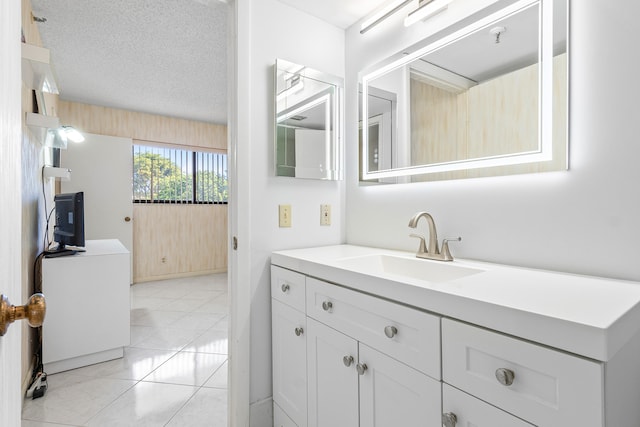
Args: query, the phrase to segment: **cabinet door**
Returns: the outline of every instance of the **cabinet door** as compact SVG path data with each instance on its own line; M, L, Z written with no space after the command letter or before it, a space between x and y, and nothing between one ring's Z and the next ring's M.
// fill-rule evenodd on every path
M300 427L306 426L307 405L306 352L305 326L306 318L304 314L277 300L272 300L272 342L273 372L273 399L292 420Z
M287 415L278 405L278 404L274 402L273 407L274 412L273 419L274 423L274 427L298 427Z
M359 384L360 396L360 427L391 427L395 426L428 427L441 427L441 387L439 382L416 370L361 343L359 347L359 362L361 375ZM366 364L366 371L361 369Z
M358 427L358 375L356 369L358 358L358 348L355 340L327 326L307 317L308 393L308 427Z
M455 388L443 382L443 416L455 416L456 422L448 425L459 427L532 427L533 425L482 401Z

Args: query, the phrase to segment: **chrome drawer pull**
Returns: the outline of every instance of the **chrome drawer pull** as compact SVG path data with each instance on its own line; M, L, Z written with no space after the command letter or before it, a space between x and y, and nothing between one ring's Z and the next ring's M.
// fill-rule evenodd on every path
M354 360L353 356L348 355L343 357L343 362L346 367L352 366L351 365L354 361Z
M511 386L513 383L515 378L515 374L512 370L504 368L500 368L495 371L496 380L497 379L499 383L505 386Z
M290 287L288 284L282 284L281 289L283 293L285 293L289 291Z
M294 329L296 336L300 336L302 335L304 331L302 327L298 327Z
M360 363L356 365L356 368L359 375L364 375L368 368L366 364L360 364Z
M331 312L333 307L333 305L331 301L324 301L322 304L322 306L323 310L327 312Z
M389 338L393 338L398 332L397 328L394 326L386 326L384 329L385 335Z
M446 427L455 427L457 422L457 416L453 413L449 412L442 415L442 424Z

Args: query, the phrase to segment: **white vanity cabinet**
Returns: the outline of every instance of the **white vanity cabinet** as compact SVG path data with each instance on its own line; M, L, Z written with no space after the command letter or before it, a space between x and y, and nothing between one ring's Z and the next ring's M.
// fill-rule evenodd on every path
M273 377L274 420L277 427L288 427L292 426L303 427L307 426L307 382L306 319L304 307L305 301L305 275L272 266L271 288L272 294L272 343Z
M307 277L272 265L272 324L274 416L275 426L344 427L367 427L396 425L434 427L441 426L440 345L440 317Z
M280 421L275 426L342 427L396 426L495 427L640 427L640 283L573 275L459 260L446 264L416 259L414 254L347 245L275 252L272 256L273 291L275 319L283 317L279 303L288 298L298 317L284 328L274 319L274 329L291 329L295 324L305 325L305 350L289 352L305 359L306 368L278 353L284 345L274 330L274 407L276 420L294 420L295 424ZM308 387L296 396L306 398L297 416L292 409L284 410L283 395L294 395L283 385L282 366L295 370ZM446 269L473 273L430 281L416 278L412 271L441 272ZM281 291L285 274L304 284L288 294ZM401 270L386 271L379 265L390 258L409 269L406 274Z

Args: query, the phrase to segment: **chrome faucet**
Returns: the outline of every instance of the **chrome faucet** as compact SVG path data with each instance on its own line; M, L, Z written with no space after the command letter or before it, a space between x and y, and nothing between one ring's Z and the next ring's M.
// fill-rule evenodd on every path
M420 245L416 257L434 260L447 261L452 261L453 258L450 252L448 242L451 241L461 241L461 237L444 239L442 243L442 250L439 249L435 223L432 216L426 212L419 212L413 216L409 222L408 226L416 229L420 218L424 217L428 223L429 235L428 247L423 236L416 234L410 234L410 237L414 237L420 239Z

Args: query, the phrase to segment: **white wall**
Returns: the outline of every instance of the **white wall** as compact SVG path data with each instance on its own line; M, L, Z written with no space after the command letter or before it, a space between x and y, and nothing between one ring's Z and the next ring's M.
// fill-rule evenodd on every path
M357 182L357 113L356 96L357 72L399 49L400 43L416 39L418 31L427 31L433 23L419 24L404 36L389 37L389 30L402 30L396 18L362 36L354 26L347 31L346 64L346 138L347 154L346 235L348 243L413 250L417 249L417 241L409 238L408 220L416 211L425 210L433 213L440 237L463 236L463 242L450 245L454 256L540 268L627 279L640 280L640 224L640 193L637 187L640 179L638 131L640 83L636 75L640 59L637 53L637 18L640 14L640 4L631 0L614 2L573 1L571 13L570 60L570 170L565 172L398 185L360 187Z
M275 250L342 243L344 234L341 215L345 183L275 177L273 139L274 127L273 66L277 57L339 76L344 76L344 31L274 0L239 0L237 22L238 30L251 32L247 40L244 33L238 43L238 64L243 68L238 70L237 139L237 186L238 208L236 229L239 241L238 269L250 268L249 274L239 274L235 286L250 287L250 301L240 301L235 304L250 304L250 399L252 403L271 397L271 362L270 253ZM292 228L278 228L278 204L290 204L292 208ZM332 204L333 219L330 227L320 227L320 204ZM271 420L251 420L251 425L271 425Z

